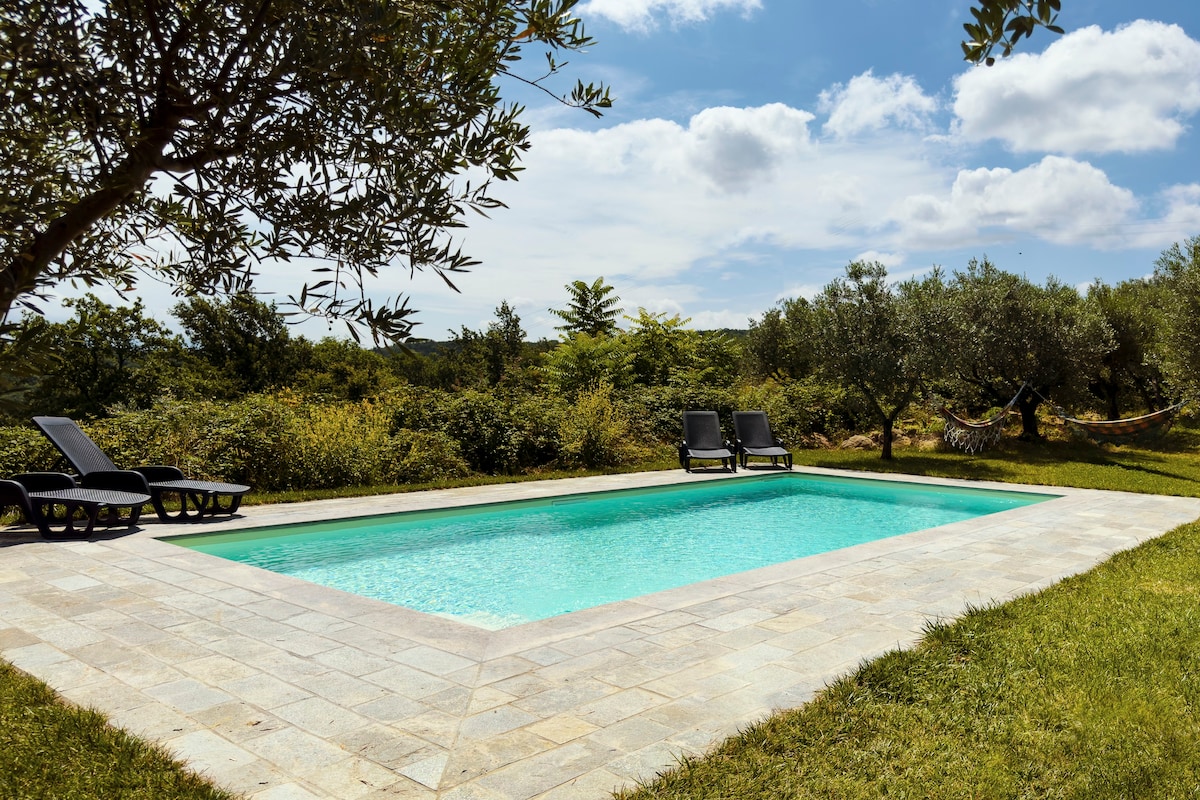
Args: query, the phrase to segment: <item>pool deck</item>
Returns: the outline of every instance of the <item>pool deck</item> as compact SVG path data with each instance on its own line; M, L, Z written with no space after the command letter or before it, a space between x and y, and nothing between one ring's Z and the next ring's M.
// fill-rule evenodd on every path
M18 531L0 529L0 656L47 683L73 702L96 708L133 733L157 741L219 785L257 800L392 798L479 800L600 798L674 765L681 754L698 754L777 709L797 706L863 660L917 641L926 622L1040 589L1200 515L1200 499L891 476L887 480L1046 492L1058 499L493 632L344 593L156 541L154 537L723 478L719 473L687 475L677 471L525 483L243 509L236 518L193 525L144 524L140 530L78 542L45 542ZM860 473L798 468L815 474L865 477Z

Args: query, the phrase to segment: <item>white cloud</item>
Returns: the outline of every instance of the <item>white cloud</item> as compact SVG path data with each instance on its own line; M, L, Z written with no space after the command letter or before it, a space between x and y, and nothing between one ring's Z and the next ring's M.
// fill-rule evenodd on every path
M883 146L836 142L817 146L809 131L812 113L777 103L758 108L709 108L681 124L663 119L645 119L596 130L559 129L535 132L520 182L496 187L498 196L510 206L486 220L473 220L461 238L464 250L484 261L472 274L456 280L464 295L450 296L433 285L412 303L432 316L484 297L487 314L503 298L519 295L532 299L518 310L528 330L541 334L536 317L547 307L560 307L565 300L564 283L602 276L617 289L625 308L677 313L715 327L726 317L712 316L720 309L769 307L779 287L809 272L808 263L833 274L853 253L878 246L873 231L897 196L943 191L955 174L933 166L923 155L928 146L919 136L900 131ZM777 250L824 250L842 247L844 255L808 257L800 265ZM757 292L758 301L739 300L745 292Z
M971 142L998 138L1014 150L1072 154L1084 152L1132 152L1170 148L1186 129L1184 120L1200 109L1200 44L1177 25L1140 20L1108 33L1094 26L1072 32L1055 41L1041 54L1020 54L987 67L974 68L955 79L957 132Z
M771 177L779 160L793 154L812 151L807 125L814 115L776 103L754 109L739 109L724 107L706 109L692 118L684 151L694 166L719 189L734 192L743 192Z
M777 293L775 300L777 304L787 300L798 298L803 298L810 301L815 300L822 292L824 288L824 284L808 283L790 285L781 292ZM757 318L761 319L762 314Z
M578 7L578 12L582 17L593 16L604 17L627 29L644 31L653 28L659 17L666 16L672 24L703 22L714 13L725 10L741 11L744 16L762 7L761 0L589 0Z
M691 315L691 321L689 327L699 330L720 330L724 329L743 330L749 327L749 320L761 312L740 312L723 309L721 310L708 310L697 312Z
M1115 244L1121 226L1137 208L1137 202L1130 190L1113 185L1102 171L1087 163L1059 156L1047 156L1038 163L1019 171L984 168L960 171L947 196L913 195L900 200L891 217L901 226L900 238L910 246L964 246L978 241L990 231L1032 235L1055 244L1089 245L1096 247Z
M882 264L890 270L892 270L903 265L906 259L903 253L882 252L875 250L867 250L856 255L852 261L873 262L878 262Z
M926 125L928 115L937 110L937 100L925 95L913 77L893 74L885 78L876 78L870 69L844 84L837 84L820 94L818 109L830 115L822 130L842 139L865 131L878 131L890 125L919 129Z
M1171 186L1159 194L1156 205L1163 209L1162 216L1157 219L1133 223L1127 226L1125 232L1129 239L1138 246L1160 248L1196 235L1200 230L1200 183Z

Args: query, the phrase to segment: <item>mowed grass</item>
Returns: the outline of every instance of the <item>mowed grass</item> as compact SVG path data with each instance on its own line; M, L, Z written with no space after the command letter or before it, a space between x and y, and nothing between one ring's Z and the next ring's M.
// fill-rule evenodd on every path
M678 768L642 789L617 794L621 800L860 798L1187 798L1200 797L1200 524L1191 524L1114 558L1090 572L998 607L973 610L955 623L930 625L920 645L877 658L829 686L811 703L752 726L703 758L685 760Z
M926 450L910 447L897 448L891 461L880 460L878 451L828 450L795 450L795 463L799 465L1018 483L1200 497L1200 428L1179 426L1154 447L1098 444L1075 439L1053 438L1037 442L1023 442L1011 437L1005 439L998 445L975 455L951 450Z
M7 800L65 800L91 798L131 800L232 800L236 796L223 791L186 770L159 749L107 724L103 715L65 703L45 685L0 660L0 798Z

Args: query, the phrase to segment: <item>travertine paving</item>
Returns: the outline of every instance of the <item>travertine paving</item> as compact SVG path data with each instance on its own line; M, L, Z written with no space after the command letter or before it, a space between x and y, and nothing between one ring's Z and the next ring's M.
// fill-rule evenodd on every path
M1200 500L1084 490L1033 489L1063 496L1041 504L824 554L492 633L190 551L154 538L198 529L149 522L135 533L83 542L43 542L11 530L0 534L0 654L75 702L96 707L131 732L159 741L218 784L257 800L393 798L484 800L603 798L614 788L652 777L685 753L697 754L771 711L803 703L830 680L867 658L915 642L925 621L1025 593L1089 568L1112 553L1200 517ZM239 519L205 523L203 530L227 529L724 477L676 472L553 481L247 509Z

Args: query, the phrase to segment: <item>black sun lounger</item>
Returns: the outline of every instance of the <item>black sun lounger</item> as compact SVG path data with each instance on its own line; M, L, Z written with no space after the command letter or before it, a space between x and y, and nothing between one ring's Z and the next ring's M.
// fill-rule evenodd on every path
M733 472L737 470L736 459L729 442L723 439L717 413L713 411L685 411L683 415L684 438L679 448L679 461L685 471L691 472L691 459L718 459Z
M145 466L130 470L119 470L108 457L72 419L64 417L37 416L32 421L80 475L80 483L87 488L112 488L115 481L125 482L129 473L139 475L141 483L160 520L164 522L198 520L206 515L231 514L237 510L243 495L251 489L244 485L187 479L179 469L171 466ZM178 511L168 511L164 497L178 496Z
M148 493L115 489L96 489L79 487L71 476L61 473L23 473L6 480L0 480L0 506L14 506L19 509L26 520L37 527L42 536L47 539L89 539L97 522L109 527L118 525L131 527L138 522L143 505L152 500ZM77 523L85 520L87 525L81 530L77 527ZM83 512L83 520L77 520L78 512Z
M792 468L792 454L782 447L783 442L772 434L766 413L762 411L733 412L733 419L737 449L742 467L746 467L748 456L765 457L771 458L772 465L778 466L779 459L783 457L787 470Z

